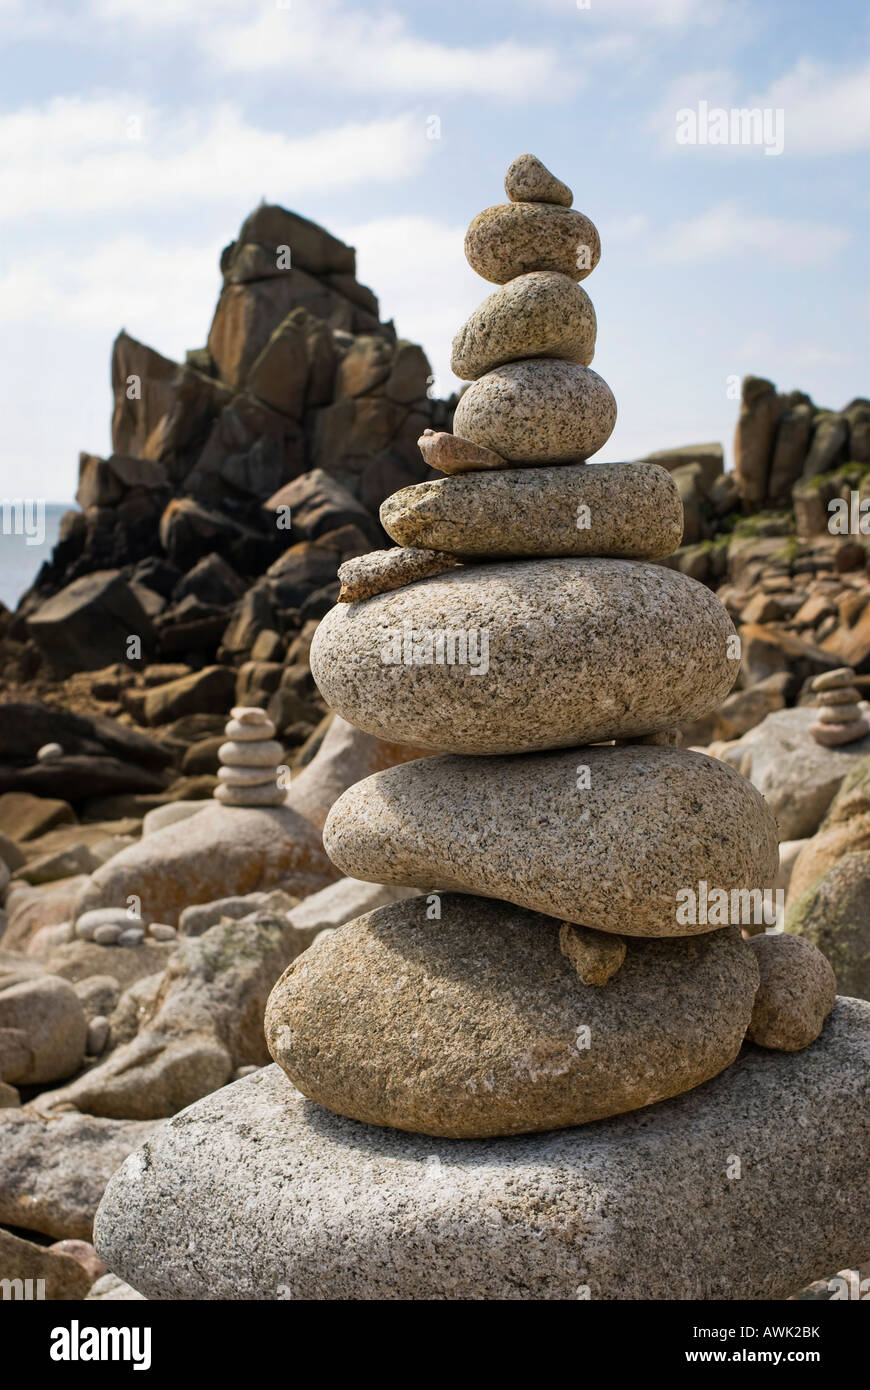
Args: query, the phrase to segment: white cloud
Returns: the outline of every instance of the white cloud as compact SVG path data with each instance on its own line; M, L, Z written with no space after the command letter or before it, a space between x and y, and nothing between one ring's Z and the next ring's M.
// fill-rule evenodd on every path
M252 125L236 107L226 105L199 115L185 111L171 117L151 110L145 101L134 97L105 100L55 99L43 107L20 110L0 117L0 221L52 211L81 216L104 210L153 209L170 204L174 214L191 206L254 203L264 196L278 200L351 187L364 183L398 181L421 167L431 149L422 119L404 115L367 122L352 122L297 137ZM141 119L141 139L129 137L137 131L130 118Z
M772 84L756 104L783 108L785 115L786 151L813 154L842 153L870 147L870 60L847 72L804 58L787 74Z
M170 357L204 341L220 285L217 248L213 244L157 246L141 237L127 236L76 253L68 250L62 258L46 254L26 257L11 264L0 278L0 318L7 323L47 323L103 332L109 341L123 324L133 336L143 338Z
M211 0L207 6L192 0L91 0L92 15L105 22L138 26L151 33L169 25L175 33L186 31L223 72L292 74L323 84L339 83L344 91L404 94L413 96L464 93L513 101L553 98L580 84L582 77L575 67L564 64L558 48L508 39L472 47L458 42L431 40L413 32L400 10L348 4L346 0L287 0L252 6L248 0Z
M722 22L727 17L733 21L737 5L734 0L730 4L725 0L586 0L543 0L543 4L550 12L579 15L583 20L598 21L605 25L615 25L625 21L646 29L677 30L695 27L708 27ZM521 0L525 7L540 11L542 0Z
M648 127L658 132L664 150L683 153L686 148L701 148L705 156L721 157L722 153L758 153L757 147L738 144L706 145L702 147L679 146L675 139L678 111L687 108L696 110L701 100L711 107L783 112L785 155L812 155L845 154L870 147L870 59L855 67L843 68L802 57L793 68L762 91L748 92L742 88L737 75L728 69L704 70L681 75L670 84L665 98L649 118Z
M656 259L671 262L727 261L753 253L789 267L820 265L851 241L851 232L845 228L826 223L750 215L733 202L724 202L695 217L674 223L664 234L660 243L652 249Z

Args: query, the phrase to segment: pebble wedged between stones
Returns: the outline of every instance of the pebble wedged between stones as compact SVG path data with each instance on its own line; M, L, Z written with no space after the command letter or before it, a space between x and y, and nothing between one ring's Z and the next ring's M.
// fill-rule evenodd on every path
M458 558L441 550L404 546L396 549L375 551L346 561L339 567L338 574L341 585L338 597L338 603L354 602L413 583L417 580L447 571L461 563Z

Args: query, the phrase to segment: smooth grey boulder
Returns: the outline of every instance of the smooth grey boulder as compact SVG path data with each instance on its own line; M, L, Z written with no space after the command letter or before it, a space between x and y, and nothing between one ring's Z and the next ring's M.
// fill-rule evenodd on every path
M111 1179L97 1215L95 1245L105 1263L149 1299L316 1300L675 1300L782 1299L833 1270L859 1266L870 1256L870 1186L866 1179L870 1132L870 1004L840 998L819 1039L800 1054L782 1054L747 1046L732 1067L693 1091L644 1111L557 1133L496 1140L442 1140L378 1128L336 1116L300 1096L277 1067L268 1067L212 1095L166 1123Z
M781 840L796 840L814 835L846 776L870 753L870 735L842 748L826 748L816 743L809 731L818 714L813 706L800 706L773 712L741 738L722 748L721 757L735 767L761 791L777 819Z
M548 271L534 271L515 278L489 296L474 312L455 336L452 347L451 368L461 380L474 380L495 367L509 361L539 357L558 358L588 366L594 355L597 324L593 305L585 291L568 276Z
M699 911L700 885L727 891L729 914L733 890L758 893L745 903L749 926L762 907L761 893L775 880L778 856L775 822L758 791L726 765L695 750L635 745L623 747L591 747L519 757L490 758L444 756L425 758L380 772L349 788L330 809L322 839L332 862L347 875L377 883L460 891L508 901L531 910L602 931L630 936L685 937L708 932L735 920ZM695 912L685 889L695 894ZM743 914L743 898L733 904Z
M692 939L629 940L622 965L605 986L585 983L561 948L559 921L503 903L463 894L444 894L439 918L432 918L424 897L395 903L350 921L289 966L273 989L266 1009L265 1028L270 1054L301 1092L338 1113L373 1123L441 1137L492 1137L575 1126L649 1105L692 1088L727 1068L738 1054L751 1018L759 977L754 953L735 926Z
M338 604L326 614L313 637L310 669L327 704L360 729L403 744L447 752L485 754L529 752L659 732L705 715L721 703L737 676L736 633L724 606L707 588L677 572L649 562L598 558L553 558L467 566L355 604Z
M422 546L476 558L494 559L537 556L591 556L658 560L671 554L678 548L683 531L683 509L676 483L664 469L645 463L618 463L464 473L410 485L395 492L381 504L380 517L385 530L401 546Z
M494 452L511 463L522 465L569 463L583 461L604 446L613 431L617 413L616 401L607 382L589 367L549 357L507 362L483 374L463 393L454 413L454 431L461 437Z

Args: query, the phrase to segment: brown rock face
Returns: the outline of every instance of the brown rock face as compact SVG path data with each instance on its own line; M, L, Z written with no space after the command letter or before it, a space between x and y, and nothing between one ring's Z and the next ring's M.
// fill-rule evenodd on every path
M760 378L748 377L744 380L742 406L736 429L735 442L735 469L740 495L744 502L752 506L761 506L766 499L775 437L782 410L782 402L773 383Z
M559 946L559 922L500 903L448 893L441 898L441 920L428 920L426 899L409 899L358 918L297 959L276 985L267 1008L266 1031L271 1054L302 1093L346 1117L435 1136L482 1137L562 1128L635 1109L689 1089L723 1070L737 1055L751 1012L759 975L752 954L735 929L714 932L700 941L628 942L624 964L604 989L583 983Z

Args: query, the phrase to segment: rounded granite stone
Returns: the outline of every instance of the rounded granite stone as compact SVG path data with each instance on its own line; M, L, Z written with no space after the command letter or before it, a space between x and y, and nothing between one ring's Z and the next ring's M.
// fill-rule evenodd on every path
M481 211L470 223L465 240L465 254L470 265L481 277L495 284L502 284L530 271L545 270L562 273L577 281L584 279L596 266L600 257L600 241L598 231L589 218L575 210L544 202L520 202L497 205Z
M822 673L815 677L811 684L811 689L815 692L823 692L852 686L855 678L855 670L850 667L840 667Z
M617 407L612 392L604 379L588 367L559 359L529 359L505 364L483 375L464 392L455 410L454 427L458 434L499 454L509 462L521 464L580 462L599 450L607 441L616 423Z
M448 893L442 899L440 920L428 920L425 899L408 899L357 918L334 933L315 950L298 957L275 986L266 1010L266 1037L273 1058L302 1093L332 1111L368 1123L436 1136L485 1137L558 1129L637 1109L690 1089L722 1071L738 1056L759 977L753 954L733 927L701 939L629 943L622 967L603 989L583 982L559 948L559 922L511 906Z
M529 153L524 153L514 159L508 168L504 183L506 195L513 202L533 201L554 204L570 208L573 201L573 191L563 182L554 176L546 166L535 156Z
M228 740L236 743L243 742L259 742L274 738L276 727L271 719L266 718L258 723L242 722L236 719L231 719L225 727L225 733Z
M389 535L401 546L421 546L471 557L505 558L529 556L603 556L660 559L672 554L680 544L684 525L682 501L672 475L658 465L640 462L590 465L569 465L466 474L411 485L394 493L380 506L380 521Z
M814 704L819 707L827 707L860 704L862 697L860 692L853 684L842 687L826 690L816 695Z
M226 765L219 768L217 775L220 782L230 786L256 786L274 783L277 775L275 765L259 766Z
M818 744L828 747L837 747L861 740L870 732L870 720L863 716L848 723L815 723L810 726L810 733Z
M311 672L328 705L359 728L393 742L448 752L499 754L565 747L658 732L701 717L717 707L736 680L738 662L732 655L735 631L723 604L706 587L676 571L648 562L598 558L555 558L467 566L355 604L336 605L319 624L310 651Z
M347 789L332 806L322 839L329 858L345 875L369 881L435 890L454 890L499 899L582 926L629 937L695 936L723 926L700 908L702 893L763 890L773 885L778 863L777 823L758 791L727 764L685 748L635 747L589 747L517 757L487 758L444 756L420 759L373 775ZM734 899L734 916L743 916L743 899Z
M749 941L760 969L760 980L747 1036L759 1046L785 1051L797 1051L809 1045L819 1036L825 1020L833 1008L836 997L836 979L832 967L821 951L811 942L795 935L761 933Z
M461 379L474 380L497 366L513 360L542 357L562 359L588 366L594 355L597 324L593 305L585 291L569 276L549 271L535 271L517 277L489 296L474 312L455 336L452 347L451 369Z
M264 767L275 767L283 757L282 745L276 741L264 739L256 742L252 741L238 742L231 741L221 744L218 750L218 756L220 763L226 766Z
M862 718L863 712L860 702L852 704L846 704L826 705L820 708L817 717L818 724L826 725L848 725Z
M286 800L286 791L274 784L253 786L232 786L222 783L215 788L213 796L224 805L237 807L278 806Z

